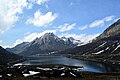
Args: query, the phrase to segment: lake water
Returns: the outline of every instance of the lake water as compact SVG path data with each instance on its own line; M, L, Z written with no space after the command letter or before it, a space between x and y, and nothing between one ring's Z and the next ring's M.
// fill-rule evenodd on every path
M61 64L73 66L83 66L84 68L84 69L80 71L83 71L98 72L102 73L109 72L115 72L120 71L120 69L118 67L111 65L107 65L99 63L87 61L80 60L68 58L61 56L31 56L33 57L29 57L27 61L22 62L21 64L26 65L35 65L50 64Z

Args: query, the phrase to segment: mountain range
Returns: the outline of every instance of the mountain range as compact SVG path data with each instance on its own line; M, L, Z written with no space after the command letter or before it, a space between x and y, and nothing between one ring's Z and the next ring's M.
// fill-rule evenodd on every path
M37 38L31 42L24 42L12 48L7 48L7 51L2 48L0 48L0 51L1 49L3 53L0 54L6 53L10 53L8 51L21 55L26 56L37 55L54 54L52 53L56 54L68 56L69 55L71 57L88 59L96 61L111 61L112 63L116 63L120 64L119 62L120 60L120 19L118 20L107 28L106 30L92 41L89 43L83 45L81 41L79 40L75 40L74 38L70 37L69 38L63 37L59 38L59 37L52 33L47 33L42 36L38 38ZM5 54L9 56L9 55L13 55L11 54ZM10 59L11 60L12 56ZM1 54L0 56L2 56ZM13 56L14 58L14 55ZM16 57L15 58L16 60Z
M24 42L12 48L7 48L8 51L24 56L36 55L40 55L51 54L55 52L63 51L64 50L75 47L82 44L83 43L79 40L75 40L74 38L70 37L69 38L63 37L60 38L53 33L45 33L44 35L38 38L37 38L31 42Z
M120 64L119 62L120 60L120 19L118 20L107 28L105 31L90 43L80 46L76 47L72 49L68 49L64 51L62 51L58 54L71 55L71 57L75 56L75 58L81 58L88 59L96 61L98 60L99 61L111 61L112 63L116 63L115 62L119 64Z

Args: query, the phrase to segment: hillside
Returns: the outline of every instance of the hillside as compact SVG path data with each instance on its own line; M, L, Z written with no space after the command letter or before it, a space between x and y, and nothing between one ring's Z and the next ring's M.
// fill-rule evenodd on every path
M0 46L0 65L7 65L7 63L21 59L22 57L19 56L15 54L9 52L5 50L5 49Z
M118 21L114 23L106 29L103 33L90 43L89 43L85 45L81 46L71 49L66 50L59 53L60 54L68 55L72 57L75 56L77 58L81 58L93 60L96 61L94 60L103 61L109 61L113 63L118 63L119 65L120 57L120 20L118 20Z

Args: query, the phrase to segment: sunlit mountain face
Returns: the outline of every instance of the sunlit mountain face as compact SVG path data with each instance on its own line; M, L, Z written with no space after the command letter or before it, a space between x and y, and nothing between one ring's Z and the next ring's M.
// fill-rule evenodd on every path
M83 43L79 40L75 40L74 38L70 37L71 38L62 37L60 38L53 33L46 33L39 38L37 38L31 42L25 42L18 45L12 48L7 48L8 51L21 55L25 56L36 55L43 55L50 54L65 50L66 49L71 48L82 45Z

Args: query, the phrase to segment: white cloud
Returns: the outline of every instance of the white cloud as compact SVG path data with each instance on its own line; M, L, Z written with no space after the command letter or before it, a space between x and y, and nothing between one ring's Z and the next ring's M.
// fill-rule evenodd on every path
M105 25L104 24L104 20L97 20L92 23L90 25L91 28L101 26Z
M2 46L6 48L7 47L11 48L23 42L30 42L36 39L37 38L38 38L45 34L45 33L52 32L55 34L56 32L56 30L47 30L45 31L44 31L40 33L35 33L37 32L33 33L28 33L30 34L26 35L21 39L17 39L14 44L9 45L5 46L6 45ZM93 34L89 35L85 34L78 34L80 35L74 34L70 34L66 33L68 34L63 34L59 35L59 37L63 36L68 37L72 37L76 39L76 40L80 40L85 43L86 43L91 40L98 36L100 34Z
M110 21L114 19L114 16L107 16L109 17L105 17L104 20L106 21Z
M25 33L23 38L21 39L17 39L13 44L11 43L12 44L7 43L2 40L0 40L0 46L2 46L4 48L10 48L15 47L15 46L24 42L30 42L34 40L35 39L40 37L46 33L50 32L55 34L57 32L54 30L47 30L45 31L44 31L40 33L34 32L36 33L31 33L29 32Z
M6 48L10 46L11 45L9 45L5 42L2 40L0 40L0 46L3 46L1 47Z
M30 18L26 21L27 24L31 24L38 27L49 25L50 23L56 19L57 15L58 14L54 14L51 12L47 12L46 14L42 14L39 10L34 13L34 17Z
M14 26L14 25L19 19L19 14L23 13L23 10L26 9L32 9L34 3L36 3L40 5L48 1L46 0L29 0L31 1L25 0L0 0L0 34L3 33L9 29ZM52 14L50 13L46 14L51 17L50 15Z
M101 26L103 26L105 22L106 22L110 21L114 19L114 16L110 16L106 17L100 20L97 20L93 22L88 26L91 28Z
M58 27L60 32L68 31L74 29L74 28L76 24L77 23L72 23L74 24L65 24Z
M26 36L30 34L30 32L26 32L25 34L24 32L24 36Z
M45 34L45 33L52 32L55 34L56 32L56 30L47 30L45 31L44 31L40 33L34 32L36 33L32 33L28 32L24 34L26 35L21 39L17 39L13 44L7 45L6 43L3 45L1 45L5 48L9 48L7 47L11 48L23 42L30 42L36 39L37 38L38 38ZM63 36L68 37L72 37L76 39L76 40L80 40L85 43L86 43L91 40L98 36L100 34L93 34L89 35L85 34L78 34L80 35L74 34L70 34L66 33L68 34L63 34L59 35L59 37ZM4 41L0 40L0 43Z
M40 37L46 33L51 32L56 33L56 31L54 30L48 30L44 31L40 33L32 33L30 34L29 32L29 35L24 35L26 36L22 39L17 39L13 45L10 47L13 47L23 42L30 42L34 40L35 39Z
M74 34L63 34L60 36L71 37L72 37L76 39L77 40L79 40L85 43L86 43L95 38L100 34L89 34L91 35L83 34L78 34L80 35Z
M27 8L28 9L32 9L33 5L32 3L28 3Z
M27 1L33 4L36 4L41 5L49 1L50 0L29 0Z
M27 4L27 0L0 0L0 25L1 23L0 28L0 33L4 33L4 32L12 27L13 27L13 26L16 22L17 20L18 22L19 17L20 16L16 15L22 13L23 9L27 7L28 3Z
M84 30L88 28L88 25L83 26L79 27L79 30Z
M40 5L48 1L49 0L35 0L36 3Z

